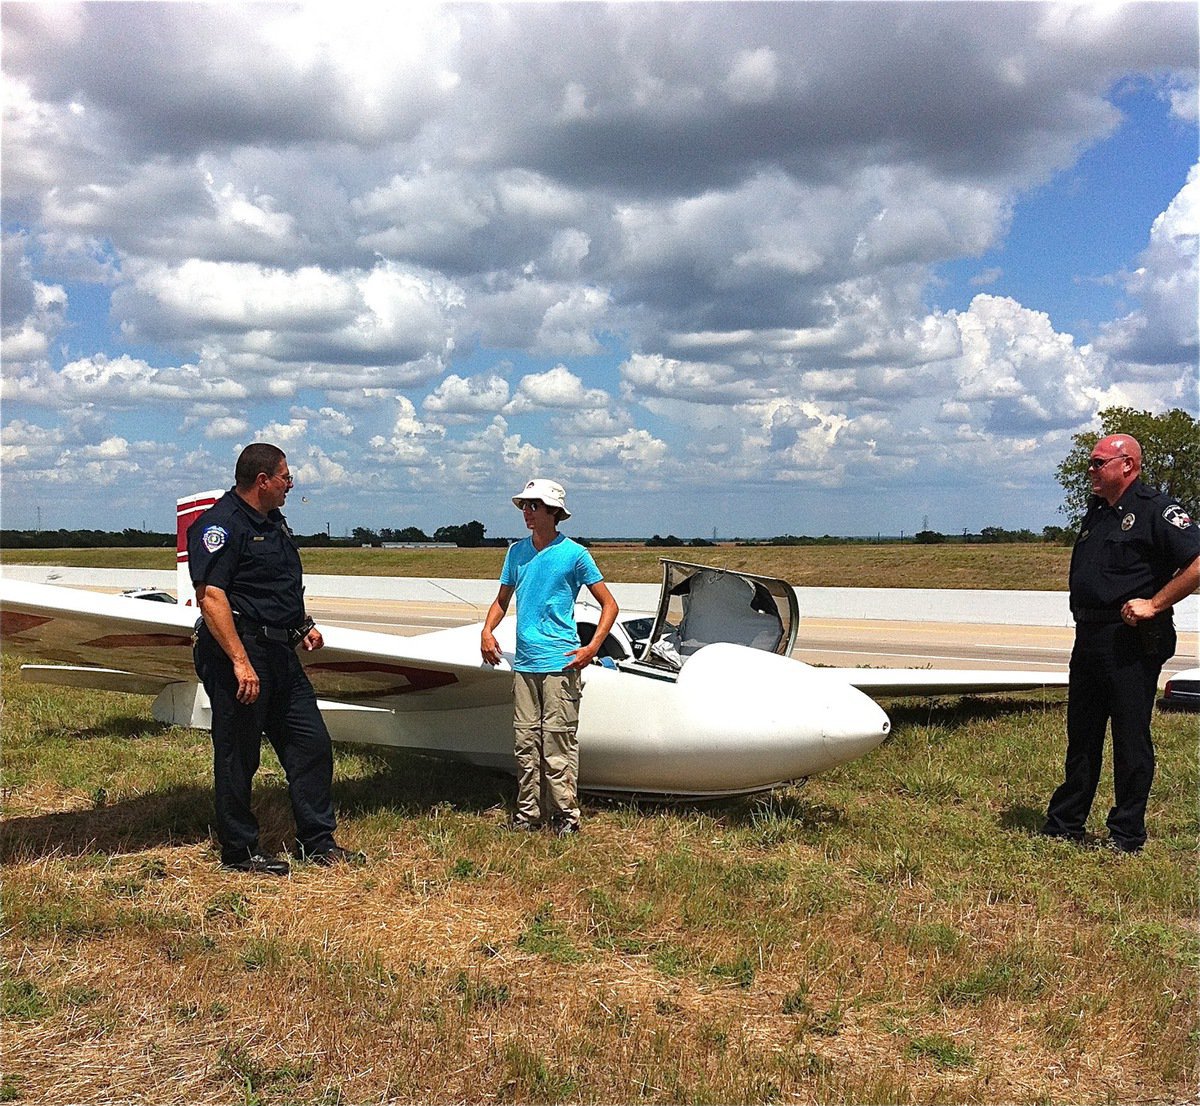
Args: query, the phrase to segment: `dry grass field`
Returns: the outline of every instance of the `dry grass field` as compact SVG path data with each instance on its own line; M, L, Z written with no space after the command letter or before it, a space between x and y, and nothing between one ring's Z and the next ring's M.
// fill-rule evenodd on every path
M796 586L847 587L915 587L1065 591L1070 549L1045 544L924 546L907 544L772 547L727 545L658 549L637 545L596 545L592 550L606 578L617 583L659 582L661 574L659 563L662 556L779 577ZM497 579L503 561L504 549L408 550L307 548L302 552L306 573L476 579ZM173 551L165 549L86 549L78 550L4 550L3 562L171 570L175 564Z
M1137 858L1081 851L1034 834L1060 769L1065 736L1062 693L891 702L892 737L865 759L766 798L706 805L650 806L588 801L583 835L566 841L507 832L512 780L379 748L337 747L335 794L343 843L367 852L367 866L334 873L297 864L288 880L256 879L219 870L211 833L211 752L206 734L154 723L147 698L25 685L17 676L18 655L0 657L3 698L3 943L0 1100L42 1104L675 1103L1155 1103L1195 1101L1197 1086L1196 716L1155 716L1159 769L1149 817L1150 846ZM266 749L255 795L267 845L285 846L292 828L281 768ZM1092 819L1097 830L1113 797L1106 780Z

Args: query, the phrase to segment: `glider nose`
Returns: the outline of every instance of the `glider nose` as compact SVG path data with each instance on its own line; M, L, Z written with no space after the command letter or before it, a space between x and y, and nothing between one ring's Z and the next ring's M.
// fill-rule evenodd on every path
M832 763L841 764L856 759L878 746L890 733L890 720L881 707L867 696L849 685L844 686L845 695L831 696L822 728L824 743Z
M728 780L735 768L744 790L820 773L855 759L877 747L889 733L889 719L876 703L840 676L787 658L736 645L715 643L698 650L685 664L675 686L694 758L711 758Z

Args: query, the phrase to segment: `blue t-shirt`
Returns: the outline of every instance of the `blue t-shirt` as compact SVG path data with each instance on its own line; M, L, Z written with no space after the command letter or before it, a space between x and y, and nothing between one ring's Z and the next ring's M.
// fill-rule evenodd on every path
M514 667L516 671L535 673L561 672L570 661L566 654L581 647L573 611L580 588L603 581L603 577L587 549L560 534L539 553L530 536L512 545L507 552L500 579L501 585L514 587L517 606L517 641Z

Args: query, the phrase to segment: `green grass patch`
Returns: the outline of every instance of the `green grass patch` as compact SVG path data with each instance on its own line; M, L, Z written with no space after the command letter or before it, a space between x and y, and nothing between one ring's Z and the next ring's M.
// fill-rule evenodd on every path
M560 964L571 964L583 960L583 955L568 936L564 925L554 920L552 904L544 902L534 914L528 926L517 939L517 947L528 953L541 956Z
M916 1036L906 1044L904 1052L907 1059L928 1059L942 1069L968 1068L974 1065L974 1059L969 1049L962 1048L949 1038L940 1035Z
M509 1040L503 1045L502 1054L504 1069L502 1081L495 1091L500 1102L554 1103L572 1098L577 1090L576 1078L569 1072L561 1070L537 1050L521 1040Z
M30 979L23 977L10 977L6 975L0 982L0 1014L6 1019L33 1021L39 1020L49 1015L55 1007L50 995Z
M985 958L980 966L959 977L947 980L937 986L936 992L938 1000L950 1004L979 1004L991 998L1006 999L1033 1000L1042 994L1053 975L1055 963L1048 955L1041 955L1026 947L1019 946Z

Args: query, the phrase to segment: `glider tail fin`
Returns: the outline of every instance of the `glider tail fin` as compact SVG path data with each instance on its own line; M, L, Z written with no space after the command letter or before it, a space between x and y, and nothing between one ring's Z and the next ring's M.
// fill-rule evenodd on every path
M188 564L187 533L189 527L224 494L221 490L213 490L190 495L177 500L177 548L177 602L182 605L194 605L194 589L191 581Z

